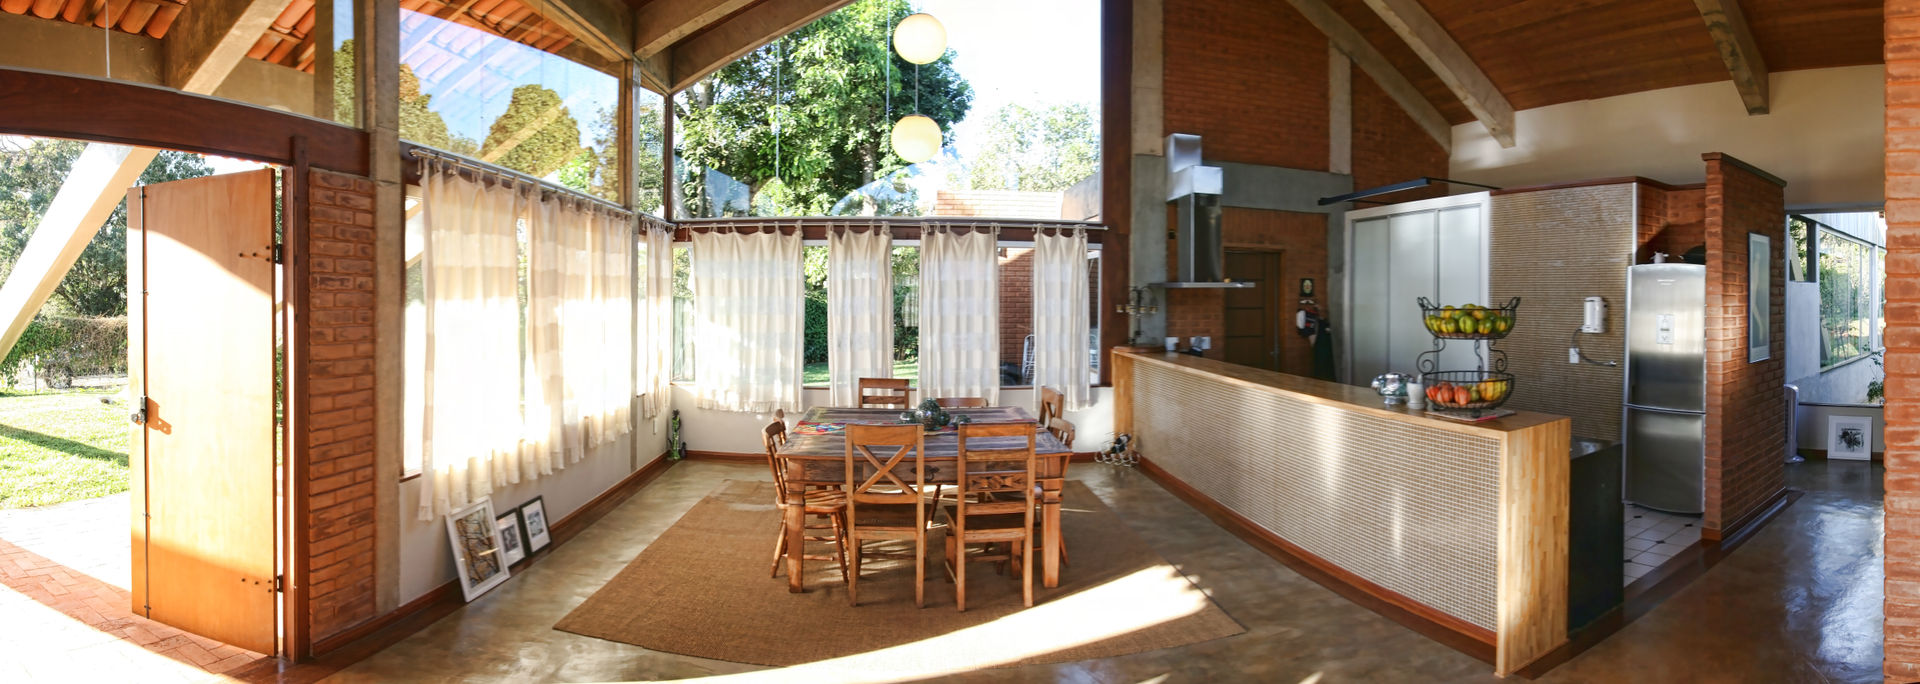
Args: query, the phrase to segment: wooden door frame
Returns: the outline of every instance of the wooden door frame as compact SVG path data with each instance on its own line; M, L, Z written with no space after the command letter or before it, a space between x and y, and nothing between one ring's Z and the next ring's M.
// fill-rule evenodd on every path
M1224 273L1224 263L1225 253L1232 252L1270 254L1279 260L1282 272L1282 283L1285 279L1285 255L1288 249L1284 246L1235 242L1222 242L1223 259L1222 268ZM1281 358L1278 354L1279 348L1284 340L1284 329L1276 330L1274 365L1274 372L1280 372ZM1223 297L1222 304L1222 344L1226 342L1225 302ZM1286 317L1282 300L1276 314L1282 322Z

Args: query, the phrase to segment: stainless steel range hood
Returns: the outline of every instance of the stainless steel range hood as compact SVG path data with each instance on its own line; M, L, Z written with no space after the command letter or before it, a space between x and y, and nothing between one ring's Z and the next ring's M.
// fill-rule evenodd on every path
M1177 205L1177 224L1176 230L1177 256L1176 266L1180 280L1153 284L1168 289L1228 288L1252 288L1253 282L1231 282L1224 277L1224 245L1222 241L1220 198L1223 186L1222 169L1201 165L1200 136L1185 134L1168 135L1166 147L1168 168L1169 200Z

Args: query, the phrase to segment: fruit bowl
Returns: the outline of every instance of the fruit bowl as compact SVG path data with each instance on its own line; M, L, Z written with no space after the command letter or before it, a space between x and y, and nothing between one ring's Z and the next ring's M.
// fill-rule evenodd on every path
M1449 410L1463 410L1476 411L1497 408L1513 395L1514 377L1511 373L1482 371L1440 371L1423 374L1422 380L1430 408Z
M1483 307L1476 304L1438 306L1422 296L1417 300L1422 310L1424 324L1431 334L1438 338L1471 340L1502 339L1509 334L1517 322L1516 314L1520 299L1516 296L1504 307L1495 308Z

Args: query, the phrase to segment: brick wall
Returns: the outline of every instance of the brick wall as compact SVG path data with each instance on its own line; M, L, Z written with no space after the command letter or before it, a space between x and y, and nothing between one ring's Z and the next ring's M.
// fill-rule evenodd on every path
M374 284L373 186L369 180L315 169L312 173L308 253L312 256L309 290L310 360L306 389L310 412L306 426L309 455L308 583L312 637L318 641L374 616L374 424L375 418L373 361Z
M1317 292L1325 292L1327 264L1327 215L1321 214L1222 207L1222 238L1228 249L1277 250L1282 252L1282 280L1274 286L1282 288L1275 294L1281 298L1280 315L1286 319L1281 340L1281 372L1312 376L1312 351L1308 339L1292 333L1291 318L1296 310L1299 278L1314 278ZM1166 291L1167 335L1181 337L1183 346L1192 336L1211 336L1216 348L1207 354L1211 358L1225 358L1225 289L1176 289ZM1177 278L1175 243L1169 239L1169 276Z
M1704 186L1664 186L1643 182L1638 184L1641 202L1635 263L1650 263L1654 252L1664 252L1677 260L1688 250L1705 243L1705 205Z
M1164 131L1202 135L1206 159L1325 171L1328 167L1328 43L1323 35L1285 2L1216 2L1208 0L1164 0Z
M1887 682L1920 680L1920 0L1889 0L1885 3L1886 111L1885 151L1887 242L1886 369L1884 538L1885 570L1884 676Z
M1707 250L1706 319L1707 334L1706 469L1704 532L1710 536L1739 524L1784 490L1783 450L1785 441L1784 392L1784 270L1776 260L1767 290L1770 303L1771 350L1768 361L1748 362L1748 234L1759 233L1769 236L1776 256L1786 243L1783 184L1754 171L1730 157L1709 152L1707 160L1704 233Z
M1352 131L1351 151L1354 188L1358 190L1411 180L1422 176L1447 177L1449 168L1449 154L1421 128L1362 70L1354 68L1351 75ZM1446 185L1427 188L1404 191L1380 198L1395 203L1448 195ZM1475 188L1460 188L1461 192Z
M1002 363L1023 364L1026 337L1032 333L1033 325L1032 285L1033 281L1033 248L1004 248L1000 257L998 273L1000 357Z

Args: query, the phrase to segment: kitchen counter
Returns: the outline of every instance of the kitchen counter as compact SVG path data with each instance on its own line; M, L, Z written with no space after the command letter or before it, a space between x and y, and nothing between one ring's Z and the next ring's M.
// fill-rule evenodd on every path
M1564 643L1567 636L1568 511L1570 419L1527 411L1475 424L1436 418L1402 406L1386 406L1374 390L1241 366L1188 355L1115 351L1112 363L1116 399L1115 430L1133 435L1145 472L1271 554L1321 572L1311 575L1387 615L1492 661L1498 674L1510 674Z

